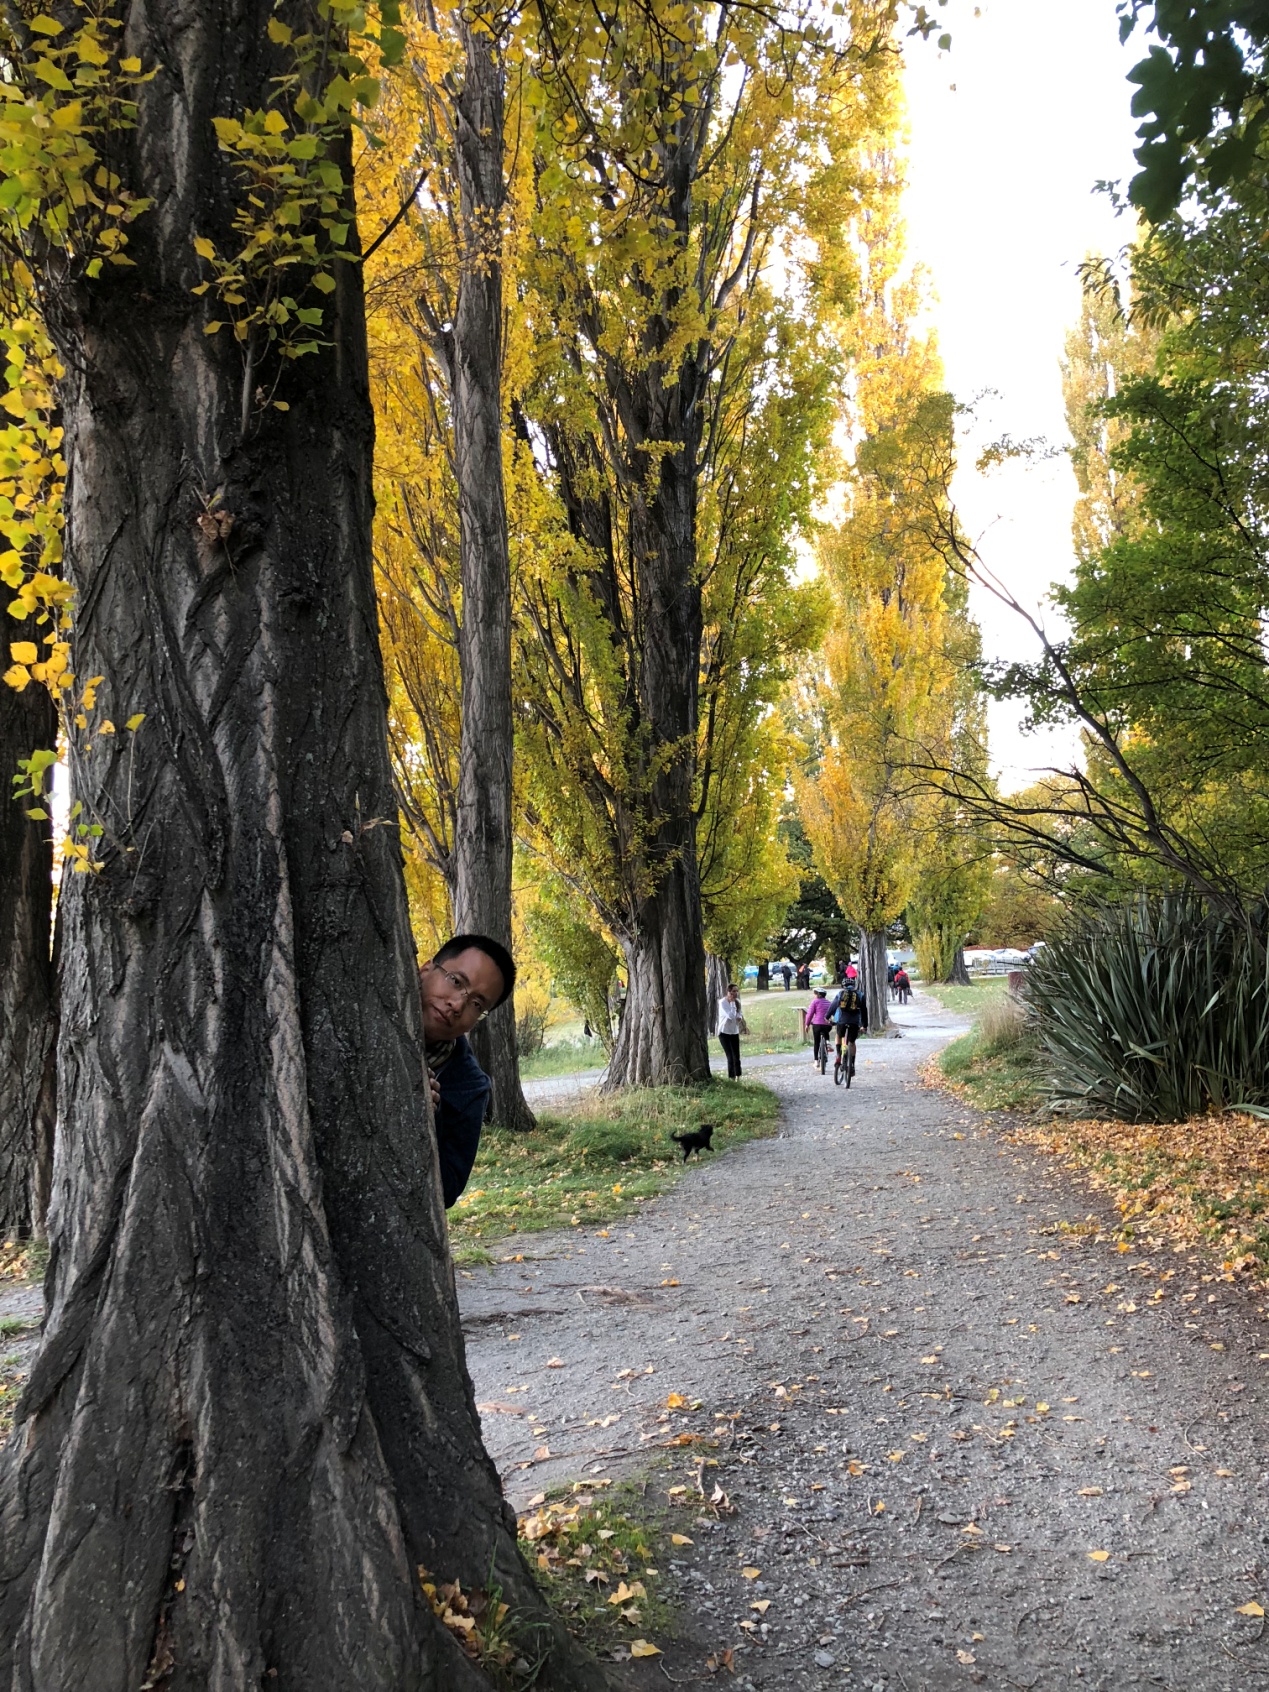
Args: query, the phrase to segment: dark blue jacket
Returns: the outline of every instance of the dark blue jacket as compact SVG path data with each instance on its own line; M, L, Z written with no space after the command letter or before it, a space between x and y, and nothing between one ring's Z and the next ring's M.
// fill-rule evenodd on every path
M477 1154L492 1082L478 1064L466 1038L458 1035L452 1056L437 1073L441 1102L435 1118L445 1207L451 1208L465 1188Z

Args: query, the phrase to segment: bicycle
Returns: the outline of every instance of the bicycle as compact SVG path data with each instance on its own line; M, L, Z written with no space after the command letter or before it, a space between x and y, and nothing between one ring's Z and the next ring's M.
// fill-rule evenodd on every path
M822 1024L819 1031L821 1036L819 1046L818 1062L821 1075L826 1074L829 1043L829 1029Z
M855 1069L855 1043L853 1039L846 1043L843 1042L843 1034L848 1032L854 1035L859 1031L848 1025L847 1029L838 1031L838 1035L834 1065L834 1083L839 1086L844 1082L849 1090Z

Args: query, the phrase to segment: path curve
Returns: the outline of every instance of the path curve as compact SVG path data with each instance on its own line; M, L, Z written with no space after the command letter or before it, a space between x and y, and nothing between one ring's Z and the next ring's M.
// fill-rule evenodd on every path
M918 1082L919 1065L958 1024L918 1000L902 1039L869 1041L849 1094L799 1056L762 1072L783 1101L782 1134L711 1161L625 1223L523 1239L523 1260L465 1274L460 1285L471 1369L490 1447L515 1505L552 1483L641 1472L669 1458L684 1474L654 1476L654 1489L689 1479L693 1450L665 1449L675 1435L727 1427L719 1472L736 1515L683 1514L692 1545L664 1572L683 1609L685 1634L657 1663L624 1666L630 1685L656 1685L710 1685L706 1652L733 1647L738 1692L855 1688L935 1692L972 1685L1043 1692L1240 1692L1269 1683L1269 1636L1245 1605L1269 1606L1264 1301L1194 1255L1164 1246L1122 1254L1087 1221L1113 1227L1111 1211L1052 1162L1006 1144L1000 1125ZM694 1414L665 1408L670 1392L702 1404ZM760 1625L751 1604L771 1600Z

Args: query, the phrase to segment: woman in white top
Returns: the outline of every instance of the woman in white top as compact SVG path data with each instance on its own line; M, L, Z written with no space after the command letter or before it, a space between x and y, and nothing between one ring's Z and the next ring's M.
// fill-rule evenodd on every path
M733 983L728 985L726 995L718 1001L717 1024L717 1033L727 1058L729 1080L741 1078L740 1037L745 1028L737 986Z

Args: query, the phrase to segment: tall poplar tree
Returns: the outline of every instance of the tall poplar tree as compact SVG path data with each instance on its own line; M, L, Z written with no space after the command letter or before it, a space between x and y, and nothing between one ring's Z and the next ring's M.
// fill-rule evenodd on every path
M505 122L508 15L455 4L408 19L406 34L415 83L402 97L394 128L416 125L406 169L395 173L372 154L363 159L363 175L405 190L405 206L426 181L424 206L409 216L385 257L403 274L378 274L384 332L372 340L391 359L412 334L416 344L405 372L388 366L375 374L385 389L412 381L423 400L425 433L442 432L448 452L448 475L413 477L408 454L389 452L396 485L381 473L390 503L384 526L407 546L386 542L387 607L408 723L421 735L418 753L399 745L397 764L409 794L411 761L420 761L428 794L411 816L430 862L446 879L455 931L485 933L512 946L512 780L511 583L503 464L505 411L503 269L507 207ZM525 1129L535 1123L519 1084L514 1001L508 999L471 1035L479 1060L492 1079L491 1117L506 1128ZM456 647L459 748L452 768L440 729L452 713L449 700L417 683L418 659L438 641ZM446 567L456 538L457 578ZM430 627L427 639L410 613Z
M62 363L67 462L66 575L76 594L69 658L71 774L92 863L64 887L59 1100L46 1327L0 1467L0 1678L5 1684L131 1692L144 1685L324 1692L477 1688L488 1682L432 1611L418 1568L475 1589L492 1578L543 1643L543 1680L565 1687L602 1684L551 1620L518 1553L466 1376L423 1068L420 1007L395 828L370 558L371 420L359 265L349 186L352 103L375 92L345 43L352 7L203 0L161 14L139 3L5 31L7 120L78 138L67 154L43 148L23 182L30 256ZM112 264L124 195L134 196L125 265ZM110 184L98 217L66 181Z
M528 588L523 656L530 719L525 736L530 788L549 848L566 854L626 959L629 990L608 1084L705 1080L708 1076L699 846L702 644L706 626L705 583L721 554L702 544L702 494L727 456L743 449L731 421L730 394L759 410L765 388L779 394L779 352L795 348L797 326L818 353L820 313L848 268L831 240L856 181L849 160L872 120L871 76L892 51L888 6L851 5L840 36L802 15L725 5L708 10L634 0L617 8L600 31L544 5L539 192L531 303L541 355L538 380L525 396L526 442L563 508L560 542ZM768 271L778 268L805 286L796 304L776 298ZM782 467L750 456L746 474L778 481Z
M871 157L877 185L854 224L862 265L861 307L853 325L857 378L845 419L856 442L845 482L844 519L820 542L820 561L836 619L825 646L826 684L815 703L826 737L818 769L798 787L806 828L822 871L846 914L860 928L860 959L872 1027L887 1024L886 929L902 912L915 882L927 795L911 764L919 748L944 739L951 719L952 671L946 658L945 560L929 538L927 505L932 467L940 468L951 449L953 413L933 339L918 332L922 284L905 266L901 169L892 148L879 148Z

